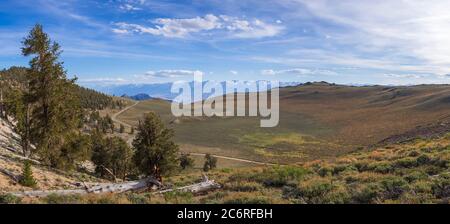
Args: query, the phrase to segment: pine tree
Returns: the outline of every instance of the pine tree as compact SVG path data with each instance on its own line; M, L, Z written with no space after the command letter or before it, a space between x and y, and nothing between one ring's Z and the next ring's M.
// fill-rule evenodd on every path
M125 126L122 124L120 124L119 132L122 133L124 133L125 129Z
M135 128L133 127L131 127L130 134L133 135L135 130Z
M176 168L178 164L177 160L178 146L171 140L174 134L173 130L165 128L163 123L157 114L150 112L144 116L143 121L140 121L137 130L137 134L133 142L133 145L135 150L135 154L133 158L136 166L140 172L146 175L154 177L161 181L162 179L162 175L169 173Z
M31 148L30 143L31 139L30 126L30 114L31 106L28 99L26 94L19 90L15 89L9 92L9 98L6 104L7 104L9 109L9 113L14 117L17 123L14 128L15 132L19 134L21 140L22 152L24 156L31 156Z
M92 160L96 166L96 172L99 176L106 177L113 177L113 179L118 178L124 179L133 171L134 167L132 162L133 154L132 150L124 140L118 137L114 137L103 139L100 133L94 133L92 136L95 141L93 145L93 151Z
M63 67L63 63L58 61L61 52L59 44L51 41L49 37L43 30L42 26L38 24L31 30L29 35L24 39L23 44L22 52L24 56L34 56L30 61L30 68L27 75L28 83L28 89L27 98L32 106L30 112L30 133L32 141L41 155L42 159L50 165L54 167L59 159L60 149L63 144L65 136L72 133L76 129L78 122L82 115L79 105L78 99L73 93L75 87L74 83L76 79L70 80L66 78L66 72Z
M194 163L194 160L191 158L190 158L188 154L182 154L180 157L180 167L184 170L188 168L193 167Z
M203 168L204 171L207 172L212 169L216 168L217 164L217 158L210 155L211 154L206 154L205 157L205 162Z
M28 187L34 187L38 184L37 183L33 176L31 165L30 161L26 160L24 163L22 171L22 176L19 182L22 185Z

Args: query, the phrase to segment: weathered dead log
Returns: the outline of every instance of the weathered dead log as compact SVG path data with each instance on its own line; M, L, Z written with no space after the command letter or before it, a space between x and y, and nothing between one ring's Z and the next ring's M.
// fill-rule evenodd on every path
M17 183L20 181L20 176L16 175L13 173L5 169L0 168L0 173L1 173L7 176Z
M149 177L138 181L133 181L118 183L98 183L88 184L83 182L77 185L85 188L66 190L37 190L31 191L17 192L11 193L14 195L20 197L45 197L52 194L61 195L91 194L110 193L121 193L129 191L138 191L147 189L152 186L156 186L160 188L164 186L160 182L153 178ZM199 183L173 189L168 189L156 192L154 194L160 194L173 191L190 192L195 194L204 192L220 188L221 186L213 180L209 180L205 175L203 181Z
M0 155L0 158L7 161L18 162L15 160L24 161L29 161L33 163L33 164L40 165L41 163L40 161L26 157L16 154L11 154L7 156L3 155Z
M186 186L180 187L173 189L168 189L159 191L154 193L155 194L160 194L174 191L185 192L190 192L194 194L197 194L217 189L221 188L221 185L217 183L213 180L209 180L207 176L203 174L203 181L199 183Z
M132 181L120 183L97 183L90 186L88 184L84 184L84 189L59 190L37 190L31 191L17 192L11 193L14 195L20 197L45 197L52 194L61 195L87 194L112 193L120 193L128 191L136 191L140 190L145 189L152 185L162 186L162 184L154 179L149 177L138 181Z

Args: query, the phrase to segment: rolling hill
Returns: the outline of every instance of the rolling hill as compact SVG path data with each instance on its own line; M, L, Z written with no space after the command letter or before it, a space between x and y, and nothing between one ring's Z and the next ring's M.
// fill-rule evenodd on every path
M155 100L143 101L120 115L118 119L135 126L141 116L148 111L155 111L169 124L175 129L175 138L184 151L231 156L267 162L289 163L335 157L358 149L376 144L391 136L402 134L423 126L445 122L450 120L450 85L426 85L403 87L377 86L365 86L361 87L337 85L322 82L282 88L280 92L280 122L277 128L259 128L259 117L229 117L225 118L215 117L187 117L177 118L173 117L170 111L170 103L162 100Z

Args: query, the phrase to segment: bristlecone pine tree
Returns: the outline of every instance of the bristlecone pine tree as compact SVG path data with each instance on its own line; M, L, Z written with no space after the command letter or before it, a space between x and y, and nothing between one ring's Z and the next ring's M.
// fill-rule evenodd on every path
M24 186L29 187L35 187L37 184L36 180L34 179L31 167L31 165L30 161L26 160L24 163L22 171L22 176L19 183Z
M148 176L152 176L162 182L162 175L166 174L177 168L178 164L177 154L179 150L178 146L171 140L174 134L173 130L165 128L163 123L157 114L151 112L146 114L143 120L139 122L137 129L137 134L133 142L135 153L133 159L138 170L142 173Z
M206 154L205 157L205 162L203 168L204 171L207 172L212 169L216 168L217 164L217 158L210 155L211 154Z
M96 166L96 173L103 177L112 177L113 179L120 178L124 180L127 176L129 174L133 171L134 167L132 162L133 154L132 150L124 140L118 137L110 137L105 139L101 136L101 132L97 132L92 135L93 140L95 141L93 145L94 147L92 151L92 160Z
M190 158L188 154L182 154L180 157L180 166L182 170L184 170L188 168L193 167L194 163L194 161L191 157Z
M56 167L59 160L61 146L64 144L64 139L75 131L79 120L82 114L79 105L79 100L73 93L75 79L71 80L66 78L66 72L63 67L63 63L58 61L61 52L59 44L51 41L49 37L43 30L42 26L37 24L30 32L23 42L22 52L24 56L34 56L30 61L30 68L28 71L28 90L26 99L28 104L32 105L29 112L30 120L29 127L31 140L36 146L37 151L41 154L41 158L50 165Z

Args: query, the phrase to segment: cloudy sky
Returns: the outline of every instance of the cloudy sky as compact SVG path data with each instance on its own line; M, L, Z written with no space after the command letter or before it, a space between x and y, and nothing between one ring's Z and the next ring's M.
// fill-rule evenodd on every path
M251 0L202 0L180 1L158 0L1 0L0 5L0 69L15 65L27 65L27 58L20 56L20 41L35 23L41 23L52 38L61 44L64 50L63 59L69 74L78 76L80 83L120 84L125 83L155 83L189 79L196 73L204 73L205 79L220 80L240 80L325 81L347 84L391 84L450 83L450 2L445 0L379 0L275 0L271 1Z

